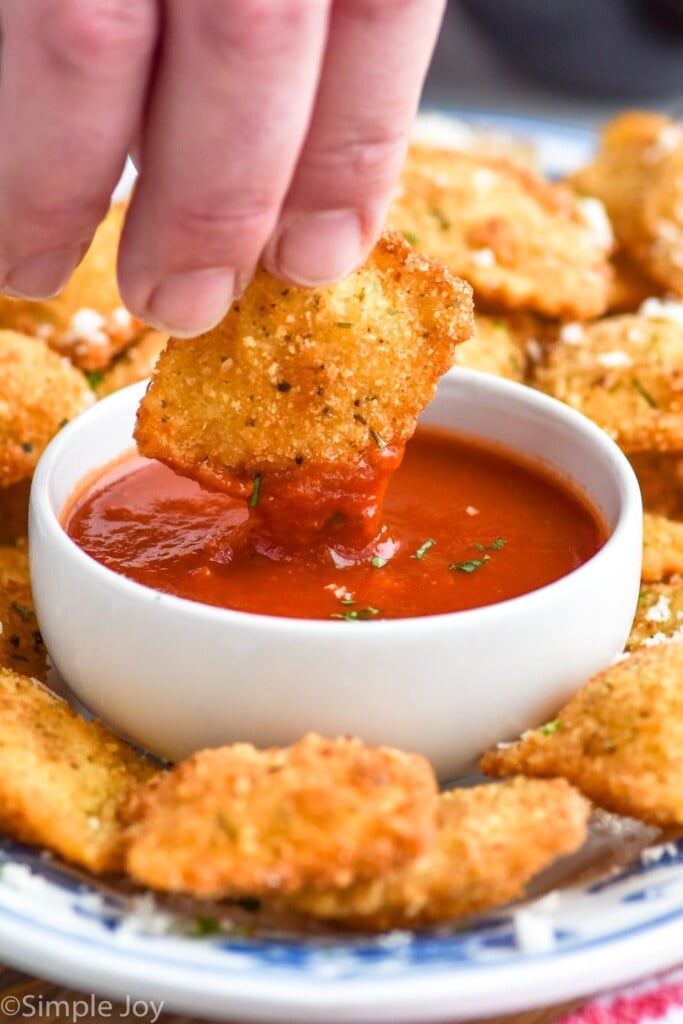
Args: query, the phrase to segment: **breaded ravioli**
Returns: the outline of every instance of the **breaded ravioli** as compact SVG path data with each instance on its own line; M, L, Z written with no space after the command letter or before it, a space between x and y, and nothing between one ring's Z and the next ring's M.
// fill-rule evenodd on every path
M38 626L31 591L27 545L24 541L17 544L0 547L0 668L12 669L22 674L32 676L44 681L47 673L47 653Z
M247 743L200 752L131 794L126 869L135 880L156 889L208 897L258 895L270 892L292 893L304 887L338 887L400 866L428 849L436 835L437 791L432 769L422 757L385 748L371 749L353 738L330 740L311 734L289 748L259 751Z
M563 776L597 804L610 811L662 827L683 827L683 642L671 642L638 650L592 678L549 724L527 733L513 745L489 752L482 758L482 771L496 777L520 774L544 777Z
M118 246L126 207L126 203L120 202L113 205L95 233L90 249L59 295L52 299L43 301L31 301L0 296L0 326L39 337L58 352L69 357L74 364L86 371L97 371L107 366L115 355L133 343L145 326L124 308L118 289L116 270Z
M666 580L673 575L683 575L683 522L676 521L663 516L645 512L643 522L643 561L641 573L643 582L654 582Z
M67 360L49 349L42 341L7 330L0 330L0 487L7 487L31 476L40 455L50 440L62 426L92 403L95 399L83 374Z
M640 591L636 614L626 646L627 650L634 650L639 647L654 645L676 639L683 639L683 579L677 577L668 582L657 582L644 585Z
M552 317L588 319L606 311L611 272L607 261L612 239L605 219L597 229L593 213L586 214L568 188L546 181L532 170L503 159L446 149L412 146L403 171L400 190L389 211L388 224L404 233L416 247L436 258L473 285L478 310L481 305L508 310L526 309Z
M638 479L644 507L647 511L657 515L662 515L670 519L683 519L683 453L677 452L626 452Z
M419 927L449 922L520 897L528 880L558 857L576 850L585 840L589 803L564 780L541 781L518 778L502 784L452 790L440 796L438 837L434 848L399 871L342 889L318 892L305 890L291 898L291 903L298 911L357 930L370 931Z
M643 111L629 111L608 122L603 128L600 149L594 160L571 177L572 185L579 193L598 198L603 201L610 217L618 243L634 264L665 291L683 296L683 130L680 124L661 114Z
M608 317L587 325L571 324L561 330L557 344L550 349L546 361L537 368L532 382L548 393L572 406L601 426L625 451L677 451L683 448L683 324L667 316L638 314Z
M114 359L111 364L92 385L97 398L100 399L122 388L143 380L151 376L159 356L167 344L168 337L160 332L149 330L142 333L139 339Z
M455 353L454 366L478 370L522 382L526 374L527 357L524 337L506 318L481 315L475 315L475 326L473 336L462 344L458 346Z
M116 872L122 868L122 829L119 816L123 802L133 784L149 778L155 771L150 764L100 724L83 720L63 701L35 680L6 669L0 669L0 832L22 842L49 849L70 861L95 872Z
M161 356L150 387L140 407L135 435L141 454L157 459L206 485L246 496L252 492L252 480L258 475L262 494L268 490L268 475L274 471L294 478L311 468L346 466L351 474L368 458L388 447L402 444L414 433L417 415L433 396L439 378L451 365L455 346L472 332L471 289L437 263L415 252L398 234L386 233L362 268L332 287L311 289L287 286L260 269L244 295L215 329L193 340L172 339Z

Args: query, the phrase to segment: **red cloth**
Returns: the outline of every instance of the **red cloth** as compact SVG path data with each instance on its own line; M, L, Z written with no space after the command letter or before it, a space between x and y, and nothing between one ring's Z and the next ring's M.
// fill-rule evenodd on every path
M670 1024L683 1022L683 966L638 984L603 994L579 1009L560 1019L556 1024L645 1024L661 1021L666 1017Z

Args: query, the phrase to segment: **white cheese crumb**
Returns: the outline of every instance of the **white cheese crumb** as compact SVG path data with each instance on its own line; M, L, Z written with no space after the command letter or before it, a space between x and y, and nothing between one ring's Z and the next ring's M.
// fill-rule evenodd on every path
M683 327L683 303L671 300L661 300L658 298L652 297L645 300L641 305L639 311L639 315L652 319L664 319L672 321Z
M645 614L645 619L649 621L662 623L671 618L671 611L670 598L665 594L661 594L657 602L648 609Z
M496 265L496 256L492 249L487 247L476 250L473 250L470 254L470 261L480 268L490 268Z
M480 514L478 509L475 507L470 505L466 507L465 511L468 516L476 516Z
M70 342L82 340L94 345L107 345L110 339L106 331L106 321L104 317L93 309L82 307L72 316L65 334L65 341Z
M124 307L118 307L111 312L109 319L113 327L120 331L124 331L130 328L132 324L132 314Z
M516 944L521 951L533 953L547 952L553 948L555 944L554 926L551 914L557 907L559 903L559 894L554 891L532 905L516 911L513 917L513 924Z
M537 363L541 361L543 353L542 347L539 341L534 338L529 338L526 343L525 348L527 356L534 362Z
M601 365L610 368L630 367L634 362L628 354L620 350L614 350L607 352L596 354L596 361Z
M338 585L334 583L330 583L323 588L323 589L331 591L338 600L353 600L353 596L352 592L342 585Z
M595 242L602 249L608 250L614 245L614 238L612 226L602 201L593 197L585 197L577 199L577 204Z
M678 848L676 843L670 842L644 849L640 855L640 862L645 866L657 863L665 857L670 856L674 857L678 855Z
M488 191L496 184L497 176L495 172L488 168L478 168L473 175L473 183L477 191Z
M151 935L161 935L177 930L177 920L174 916L159 909L154 898L151 894L147 894L135 900L132 906L132 911L121 918L118 929L118 934L133 933L141 933Z
M565 344L581 344L584 340L584 329L581 323L575 322L571 322L565 324L561 329L559 333L559 340Z
M680 628L670 634L659 631L651 636L643 638L640 643L643 646L649 647L661 644L676 642L683 638L683 628Z

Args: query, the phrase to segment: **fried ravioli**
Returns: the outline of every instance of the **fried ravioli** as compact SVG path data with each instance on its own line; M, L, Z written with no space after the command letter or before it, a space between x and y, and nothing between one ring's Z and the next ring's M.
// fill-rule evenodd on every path
M40 455L49 441L63 425L93 402L94 397L82 373L67 360L50 350L42 341L6 330L0 330L0 487L7 487L31 476Z
M642 111L631 111L620 115L603 127L600 149L594 161L573 175L571 183L579 193L602 199L609 214L619 244L633 263L664 290L683 296L683 131L680 124L663 115Z
M330 740L311 734L290 748L259 751L247 743L200 752L131 795L126 863L128 873L137 881L152 888L209 897L258 895L274 891L289 894L302 888L336 887L401 866L427 849L436 838L437 794L433 772L424 758L384 748L370 749L354 738Z
M476 315L474 333L472 337L456 348L454 366L478 370L521 382L525 379L527 357L524 339L505 318L482 315Z
M541 781L520 778L498 785L487 785L453 790L442 795L439 802L439 831L435 847L400 871L343 889L295 894L290 904L303 913L355 930L376 931L397 928L414 928L449 922L519 898L530 878L558 857L576 850L585 840L589 803L563 780Z
M546 181L529 169L502 159L444 149L412 146L404 168L400 190L389 211L388 224L402 232L417 248L436 258L473 285L476 303L503 310L531 310L551 317L587 319L605 312L611 273L607 259L611 242L608 227L598 229L568 189Z
M683 450L683 325L668 317L633 315L607 317L588 325L573 324L562 328L557 344L550 349L545 363L537 368L533 382L538 387L583 413L604 429L626 452Z
M122 866L122 829L119 818L122 804L132 785L148 778L155 772L152 766L101 725L78 717L68 705L35 680L6 669L0 669L0 831L18 841L49 849L70 861L98 873L119 871Z
M167 344L167 336L156 331L150 330L141 334L140 339L120 354L92 385L97 398L100 399L122 388L143 380L151 376L159 356Z
M683 630L683 580L676 578L668 582L659 582L648 584L641 589L633 625L626 646L627 650L631 651L643 646L649 646L679 638Z
M47 673L47 654L38 626L31 591L27 544L20 544L0 547L0 668L10 669L44 681Z
M541 777L564 777L598 805L610 811L662 827L683 827L683 642L671 642L638 650L592 678L558 714L556 720L525 734L516 744L486 753L481 764L483 772L496 777L520 774Z
M37 301L0 297L0 326L38 337L84 371L98 371L107 366L115 355L133 343L144 326L125 309L118 290L116 274L117 250L126 208L126 203L117 203L112 206L96 232L88 252L58 297L45 301Z
M645 513L643 523L643 562L641 575L644 582L654 582L666 580L674 574L683 575L683 523L650 513Z
M414 433L417 415L433 395L439 378L452 364L454 346L472 333L471 293L469 287L434 262L418 254L400 236L385 233L365 265L334 287L310 289L287 286L260 270L245 293L215 330L191 340L172 339L160 358L150 387L140 407L135 435L141 454L157 459L208 486L248 496L255 476L267 485L267 475L273 471L296 476L310 467L345 466L354 471L370 453L403 443Z

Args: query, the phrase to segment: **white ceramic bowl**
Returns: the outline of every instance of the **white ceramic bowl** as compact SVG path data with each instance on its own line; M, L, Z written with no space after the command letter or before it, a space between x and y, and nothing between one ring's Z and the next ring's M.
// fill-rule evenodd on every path
M457 370L446 376L422 420L499 442L550 464L579 485L609 525L610 539L592 559L570 574L536 592L480 609L428 617L358 624L278 618L219 609L153 591L102 566L77 547L60 526L59 515L76 485L87 475L131 447L132 422L145 385L135 385L102 401L60 432L40 460L32 488L30 518L31 573L38 618L50 655L63 678L89 709L132 740L173 760L200 748L246 739L258 745L287 744L311 729L330 735L356 733L372 744L389 744L427 754L442 780L466 770L486 747L547 720L581 683L612 660L627 638L637 599L641 557L642 511L638 484L626 459L602 431L566 406L528 388L473 371Z

